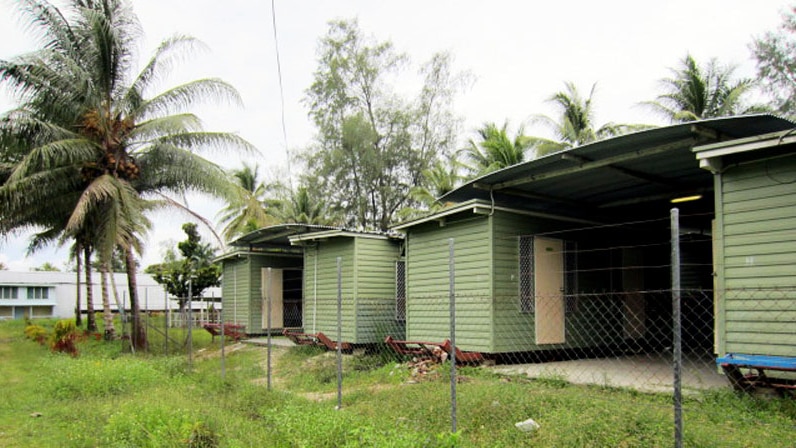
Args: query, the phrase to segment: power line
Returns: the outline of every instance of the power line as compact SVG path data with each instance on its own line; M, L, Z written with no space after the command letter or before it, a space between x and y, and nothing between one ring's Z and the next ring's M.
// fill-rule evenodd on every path
M283 86L280 55L278 42L275 5L275 1L271 0L272 19L275 50L279 85L281 109L281 123L287 161L288 186L292 189L291 158L288 144L285 121L285 106Z

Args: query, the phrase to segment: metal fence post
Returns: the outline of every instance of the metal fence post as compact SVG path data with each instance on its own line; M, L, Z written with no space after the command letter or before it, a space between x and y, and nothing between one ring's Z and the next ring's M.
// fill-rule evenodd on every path
M673 208L671 212L671 254L672 298L673 330L673 385L674 425L675 447L679 448L683 446L682 394L682 352L681 329L681 293L679 231L679 209Z
M454 239L449 237L449 296L450 318L450 337L451 345L449 357L450 363L451 411L451 421L452 433L457 433L457 412L456 389L457 376L456 369L456 323L455 300L455 269L454 246Z
M267 312L267 390L271 391L271 378L272 342L271 338L272 326L272 296L271 292L272 280L272 268L268 266L267 271L268 278L266 284Z
M187 333L188 356L189 367L192 368L193 366L193 358L192 335L192 328L193 324L192 319L192 278L189 278L188 285L188 300L187 327L188 335Z
M337 408L338 410L342 408L342 383L343 379L342 374L342 257L337 257L337 345L337 382Z
M220 323L220 331L221 335L220 342L220 349L221 353L220 356L221 378L223 380L225 380L225 332L223 316Z

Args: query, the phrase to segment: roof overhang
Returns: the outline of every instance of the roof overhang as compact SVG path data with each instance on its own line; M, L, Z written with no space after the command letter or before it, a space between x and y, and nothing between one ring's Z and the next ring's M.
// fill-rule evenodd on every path
M399 240L403 239L403 235L395 232L379 232L359 231L347 229L334 229L293 235L288 238L292 245L301 245L308 242L314 242L336 238L357 238L390 240Z
M441 225L445 225L447 217L466 213L475 215L486 216L490 215L497 211L554 220L570 222L582 224L595 225L600 224L597 222L546 213L540 213L497 205L493 203L477 199L474 199L453 205L441 211L409 221L399 224L393 227L394 230L404 230L416 226L430 222L437 222Z
M276 250L255 250L237 249L225 253L213 259L213 262L220 262L233 259L239 259L244 257L261 256L273 257L282 258L280 257L289 258L300 258L303 254L301 250L286 251Z
M796 126L790 121L769 115L750 115L700 121L646 130L596 142L545 156L482 176L441 197L440 202L460 202L475 199L510 208L575 220L607 222L632 219L647 211L652 214L663 207L667 210L671 200L679 197L704 194L713 190L713 176L701 169L692 150L695 146L736 140L763 134L788 130Z
M736 140L698 146L693 149L701 168L706 169L714 173L722 172L726 165L742 163L748 160L754 160L762 158L773 158L793 154L796 149L796 128L784 131L774 132Z

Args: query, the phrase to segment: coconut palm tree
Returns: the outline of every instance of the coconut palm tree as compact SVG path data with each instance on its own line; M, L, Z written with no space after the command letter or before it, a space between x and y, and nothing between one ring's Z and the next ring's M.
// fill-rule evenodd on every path
M596 87L596 83L592 85L588 97L583 97L573 82L566 82L564 90L555 93L547 100L558 110L555 119L545 115L537 115L534 121L541 124L551 130L556 135L554 139L535 137L530 138L537 157L630 132L650 127L645 125L618 124L610 122L597 127L595 123L593 99Z
M280 197L274 203L274 217L281 223L299 223L330 226L339 225L342 220L338 212L331 209L326 201L318 195L313 194L307 186L299 186L294 190L281 186L277 186Z
M240 187L239 193L240 197L238 201L230 202L228 206L221 211L219 220L221 224L226 224L222 236L228 241L236 237L275 223L275 218L268 213L266 203L267 186L258 178L259 165L250 165L244 162L241 168L231 171L232 176Z
M714 58L701 67L691 55L687 54L680 62L680 67L670 69L672 77L661 79L660 82L663 93L654 100L641 103L673 122L685 122L709 118L755 113L765 111L765 107L759 105L747 106L743 100L755 86L755 81L749 78L733 79L734 67L720 65Z
M162 79L176 58L199 44L191 37L179 36L164 40L140 72L131 78L133 45L141 30L127 0L71 0L62 10L43 0L23 0L18 6L43 38L41 49L0 63L0 80L15 93L20 105L0 118L0 148L8 144L16 156L0 189L0 230L7 231L23 228L44 228L40 241L75 239L85 249L84 266L90 266L90 254L96 250L101 262L109 260L116 247L125 252L133 318L133 340L139 348L146 344L138 318L134 252L140 249L140 237L149 226L144 213L157 206L176 202L160 199L162 194L198 191L221 197L233 197L234 187L220 167L199 156L198 151L211 149L255 151L249 144L233 134L204 131L198 118L187 109L201 100L210 99L239 102L237 91L219 79L202 79L186 83L157 94L151 94L153 81Z
M533 147L533 141L525 135L521 127L514 137L510 138L507 133L508 122L498 129L496 123L485 123L481 128L477 129L478 140L471 139L466 147L461 152L466 160L463 164L472 178L525 161L527 156L527 152Z

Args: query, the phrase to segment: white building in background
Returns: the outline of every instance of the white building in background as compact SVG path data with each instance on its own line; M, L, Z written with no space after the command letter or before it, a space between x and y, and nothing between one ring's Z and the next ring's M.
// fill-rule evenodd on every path
M27 315L33 318L44 317L69 318L74 316L76 301L76 274L72 272L44 272L40 271L20 272L0 270L0 319L20 319ZM178 310L178 302L169 298L165 289L148 274L140 273L136 277L138 286L137 290L141 309L146 311ZM204 312L212 302L216 310L221 309L221 287L207 288L203 294L204 302L193 302L193 311ZM120 306L129 311L129 296L126 273L114 273L114 277ZM101 287L99 273L94 273L92 280L93 308L97 313L102 311ZM81 275L81 309L84 314L89 309L86 299L85 275ZM118 308L112 293L110 299L112 311L117 312Z

